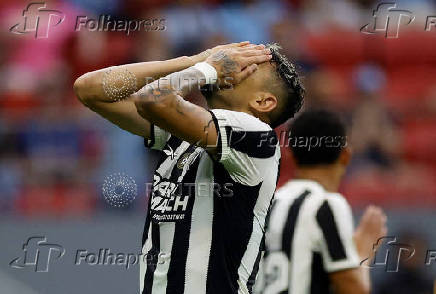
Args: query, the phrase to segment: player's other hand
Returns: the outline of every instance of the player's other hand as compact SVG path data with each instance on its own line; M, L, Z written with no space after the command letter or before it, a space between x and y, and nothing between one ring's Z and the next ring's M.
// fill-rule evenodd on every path
M194 62L194 64L199 62L203 62L211 55L219 51L220 50L226 49L240 47L249 46L251 45L249 41L242 41L244 42L224 44L216 46L210 49L208 49L196 55L190 57Z
M387 228L386 224L387 218L385 214L381 208L374 206L369 206L365 211L355 232L354 237L359 254L363 257L368 257L373 255L372 251L378 249L373 247L375 244L379 246L378 241L380 238L386 236L387 232Z
M205 61L213 66L214 66L218 74L218 80L217 82L219 87L229 87L239 83L253 73L257 68L258 64L268 61L272 58L270 50L266 49L264 45L256 45L248 44L248 45L224 48L220 48L216 52L211 54Z

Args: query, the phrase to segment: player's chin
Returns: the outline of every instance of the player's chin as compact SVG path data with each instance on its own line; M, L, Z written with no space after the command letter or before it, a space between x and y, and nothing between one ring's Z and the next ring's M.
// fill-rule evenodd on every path
M206 100L210 100L217 92L218 90L217 86L213 85L205 85L200 88L200 91L205 98Z
M228 95L233 89L232 87L219 87L216 85L206 85L202 87L201 86L200 91L202 94L206 99L207 100L211 100L212 98L217 99L226 99L223 97L227 97Z

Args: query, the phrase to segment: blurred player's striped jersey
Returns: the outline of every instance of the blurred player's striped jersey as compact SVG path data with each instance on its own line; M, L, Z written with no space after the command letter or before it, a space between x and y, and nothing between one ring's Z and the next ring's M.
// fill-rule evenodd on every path
M353 222L351 209L343 196L339 194L326 192L321 185L313 181L305 180L294 180L287 183L281 188L277 192L267 224L266 243L266 250L256 284L256 293L269 294L277 294L281 293L300 294L330 293L328 277L328 273L358 267L359 261L353 238Z
M140 267L140 288L142 294L224 294L251 293L259 263L264 235L265 220L270 207L277 182L280 152L276 134L269 126L253 116L246 113L217 109L211 111L219 135L218 144L218 158L214 159L202 148L179 139L157 127L152 125L153 138L145 143L151 148L161 150L162 155L154 175L153 189L149 204L143 239L143 252L146 256Z

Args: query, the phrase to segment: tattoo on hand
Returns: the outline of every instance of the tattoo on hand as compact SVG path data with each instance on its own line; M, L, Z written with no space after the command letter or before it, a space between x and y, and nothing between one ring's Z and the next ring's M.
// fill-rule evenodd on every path
M212 61L222 66L222 70L224 75L227 75L236 71L238 67L238 66L237 62L232 59L227 55L225 51L222 50L220 51L210 57Z
M208 49L200 53L201 58L205 60L206 58L210 56L212 52L211 52L212 50L210 49Z
M137 80L135 75L126 69L112 68L104 72L102 80L102 88L106 96L112 100L116 102L126 98L137 91Z

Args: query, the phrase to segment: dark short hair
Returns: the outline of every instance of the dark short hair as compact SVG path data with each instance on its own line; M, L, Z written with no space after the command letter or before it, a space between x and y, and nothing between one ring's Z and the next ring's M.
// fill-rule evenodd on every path
M277 43L269 44L266 47L270 49L272 56L271 62L275 63L276 72L280 80L283 82L286 93L286 97L279 97L285 100L283 109L279 115L271 122L273 129L294 116L302 107L304 100L305 90L298 73L295 64L289 61L288 58L279 52L281 48Z
M314 110L304 112L295 119L289 129L289 146L292 152L297 165L302 166L314 165L331 164L335 162L339 157L343 148L347 145L346 129L345 125L340 116L332 112L324 110Z

